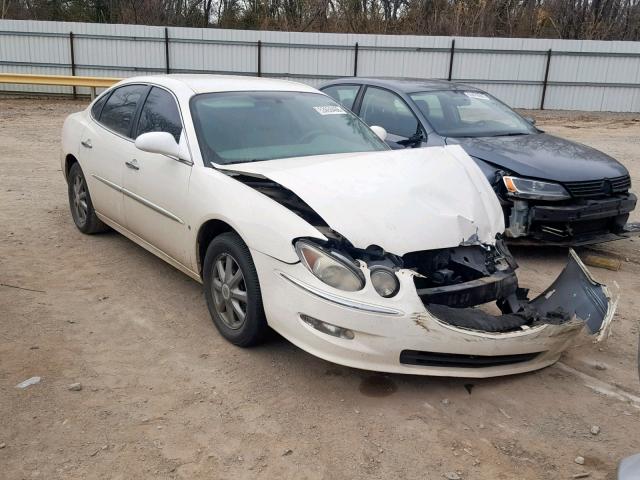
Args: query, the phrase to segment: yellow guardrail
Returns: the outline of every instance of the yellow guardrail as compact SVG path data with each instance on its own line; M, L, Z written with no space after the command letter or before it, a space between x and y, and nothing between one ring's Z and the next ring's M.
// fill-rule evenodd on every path
M43 85L69 86L80 87L89 87L91 90L91 97L94 98L96 94L96 88L106 88L111 86L121 80L120 78L99 77L77 76L53 75L22 74L10 73L0 73L0 83Z

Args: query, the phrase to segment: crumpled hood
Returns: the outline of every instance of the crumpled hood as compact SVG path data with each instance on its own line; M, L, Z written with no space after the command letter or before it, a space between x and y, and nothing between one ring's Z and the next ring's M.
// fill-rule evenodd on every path
M392 253L399 255L415 251L452 247L476 238L484 243L494 244L496 234L505 231L502 211L495 194L484 176L473 160L458 146L389 151L292 158L224 166L220 164L220 169L263 176L294 192L319 214L330 227L345 237L357 248L377 245Z
M559 182L598 180L622 176L628 173L625 167L611 157L593 148L544 133L526 135L471 138L447 138L446 142L451 145L458 144L470 155L523 176L551 180Z

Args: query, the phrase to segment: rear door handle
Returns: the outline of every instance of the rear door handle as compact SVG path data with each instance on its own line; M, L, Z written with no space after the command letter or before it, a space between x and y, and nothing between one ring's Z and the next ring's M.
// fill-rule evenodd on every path
M88 140L83 140L80 142L83 147L91 149L92 148L92 144L90 139L86 139Z
M137 161L138 160L134 159L130 161L126 161L125 164L128 168L135 170L139 170L139 166Z

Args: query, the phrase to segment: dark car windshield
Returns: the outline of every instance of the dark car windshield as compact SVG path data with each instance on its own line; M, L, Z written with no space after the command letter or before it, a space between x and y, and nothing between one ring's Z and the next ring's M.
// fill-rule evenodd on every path
M478 137L514 135L537 133L537 129L511 109L486 93L478 91L445 90L447 91L432 91L413 93L409 95L416 105L439 135L451 137Z
M292 92L226 92L196 95L191 101L191 110L200 147L206 160L213 163L226 164L304 156L356 152L379 151L389 149L359 118L347 111L328 96L314 93Z

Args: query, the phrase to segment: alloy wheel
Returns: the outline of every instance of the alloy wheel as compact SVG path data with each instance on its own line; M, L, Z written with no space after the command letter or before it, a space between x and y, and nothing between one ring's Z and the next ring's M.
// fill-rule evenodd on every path
M76 175L74 179L73 188L73 206L78 222L83 225L86 223L89 210L87 198L87 187L84 178L80 175Z
M226 326L235 330L240 328L244 323L247 311L247 290L244 275L238 263L233 256L227 253L220 253L213 263L212 282L211 286L213 295L215 309Z

